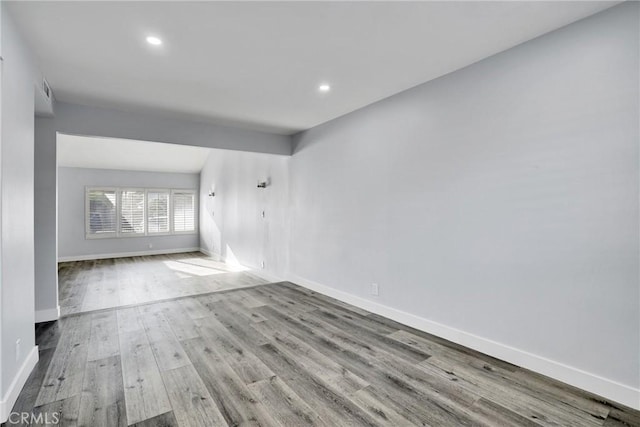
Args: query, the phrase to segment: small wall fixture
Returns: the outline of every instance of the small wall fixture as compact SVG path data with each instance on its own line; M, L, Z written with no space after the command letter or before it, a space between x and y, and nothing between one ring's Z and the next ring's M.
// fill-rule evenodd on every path
M214 197L215 195L214 191L210 191L208 194L209 197Z
M257 188L266 188L267 186L267 182L265 181L258 181Z

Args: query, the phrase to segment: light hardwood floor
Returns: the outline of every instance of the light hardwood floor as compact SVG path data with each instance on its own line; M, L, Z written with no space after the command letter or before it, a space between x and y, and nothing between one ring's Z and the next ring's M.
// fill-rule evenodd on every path
M62 413L60 425L71 426L358 426L605 426L609 427L640 426L640 413L611 403L571 387L286 282L263 285L67 316L56 322L39 324L36 332L41 358L15 405L14 412L32 411L36 414Z
M252 286L267 282L246 271L239 271L198 252L84 261L66 262L60 263L58 267L59 279L59 298L62 315L93 311L103 309L170 299L185 296Z

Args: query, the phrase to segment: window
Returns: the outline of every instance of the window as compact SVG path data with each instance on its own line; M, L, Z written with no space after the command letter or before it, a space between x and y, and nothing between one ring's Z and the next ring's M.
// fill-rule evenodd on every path
M195 190L176 190L117 188L86 188L86 239L153 235L193 233L197 232L197 194Z
M91 189L87 191L86 199L87 209L87 235L98 236L114 236L117 231L117 222L116 217L117 213L116 206L116 189Z
M173 204L173 231L177 233L190 232L195 231L195 192L191 191L174 190L172 194Z
M147 213L147 230L149 234L170 233L169 208L170 193L168 190L164 191L158 190L147 190L147 204L148 208Z
M124 235L144 235L145 231L145 194L144 190L120 190L120 233Z

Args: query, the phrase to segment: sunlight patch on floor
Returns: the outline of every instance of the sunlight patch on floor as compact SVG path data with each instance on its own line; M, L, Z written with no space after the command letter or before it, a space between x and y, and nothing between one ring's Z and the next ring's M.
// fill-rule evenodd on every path
M163 261L163 265L174 271L178 273L185 273L188 275L183 277L196 276L207 276L225 273L228 272L224 270L201 266L189 263L177 261Z

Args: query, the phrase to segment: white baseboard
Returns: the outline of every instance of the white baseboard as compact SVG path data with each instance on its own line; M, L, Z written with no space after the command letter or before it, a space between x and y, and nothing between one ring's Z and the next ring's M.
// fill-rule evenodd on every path
M214 254L207 249L205 248L200 247L199 250L204 254L210 257L214 257Z
M56 308L41 310L35 310L35 323L45 322L50 321L58 320L60 316L60 307L59 304Z
M0 423L6 422L15 403L20 393L33 369L39 360L38 347L34 346L18 371L5 394L0 401Z
M478 336L384 305L311 281L289 273L288 280L306 288L331 297L414 328L437 336L494 357L552 378L600 396L604 398L640 410L640 390L561 363Z
M284 280L280 277L257 267L251 267L242 265L242 268L246 269L246 271L256 276L257 276L270 283L280 282ZM219 254L210 252L210 251L204 248L200 248L200 252L208 256L217 261L221 262L226 263L226 259Z
M282 278L278 276L264 270L258 269L252 269L248 271L248 272L263 279L270 283L282 282L283 280Z
M202 247L198 250L202 253L210 257L216 261L224 262L220 254L212 252Z
M194 247L190 248L166 249L131 252L104 254L82 255L59 257L57 262L83 261L88 260L106 259L117 258L139 256L170 254L192 252L198 252L202 250L198 247Z

